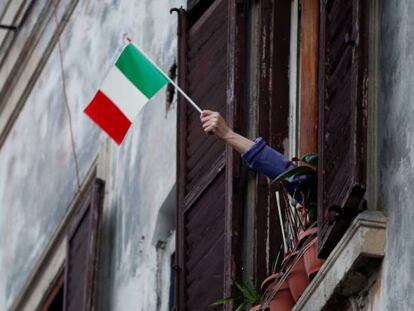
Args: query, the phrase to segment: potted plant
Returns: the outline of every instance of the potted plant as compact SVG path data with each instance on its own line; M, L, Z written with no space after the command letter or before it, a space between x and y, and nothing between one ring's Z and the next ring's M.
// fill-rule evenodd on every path
M283 185L284 180L295 184L294 190L291 196L292 198L292 203L297 210L299 204L303 209L302 223L302 227L308 227L312 224L316 223L317 219L317 167L318 155L315 153L309 153L302 157L302 159L297 158L293 158L291 162L304 163L304 165L299 166L295 166L287 170L275 178L271 183L281 184L286 196L286 189ZM303 219L305 215L307 219Z
M223 298L216 301L209 306L225 305L233 302L237 304L236 311L246 311L248 310L253 311L260 310L260 303L261 299L260 295L256 289L252 286L251 286L235 281L235 284L238 292L236 296L232 297Z
M304 247L306 247L306 251L304 253L304 263L307 274L311 281L323 265L324 261L318 258L318 251L317 238L316 236Z
M317 235L318 229L316 225L317 221L317 169L318 155L315 153L310 153L300 158L293 158L291 162L301 163L303 165L296 165L287 170L275 178L273 182L280 186L286 207L285 214L288 225L289 234L293 241L289 245L287 242L285 248L290 248L289 252L285 250L289 255L286 260L296 254L296 260L290 270L291 275L288 279L290 281L292 296L296 301L307 285L302 272L305 269L308 279L312 279L323 263L317 256ZM285 185L288 180L290 189L290 201ZM282 228L282 232L285 236L285 227L281 222ZM282 218L282 213L279 211L279 217Z
M286 262L287 262L285 270L286 278L287 283L292 297L295 302L299 300L300 297L309 284L310 282L306 270L304 262L304 255L303 251L295 251L285 257Z
M269 308L270 311L289 311L294 307L295 302L290 292L289 285L286 279L283 274L279 272L271 275L264 280L261 287L263 294L263 299L262 306Z

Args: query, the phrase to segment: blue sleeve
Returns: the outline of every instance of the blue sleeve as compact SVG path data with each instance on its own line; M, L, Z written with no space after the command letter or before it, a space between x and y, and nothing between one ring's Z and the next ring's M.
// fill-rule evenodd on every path
M284 155L267 145L267 143L261 138L257 138L254 142L254 144L246 153L242 154L242 158L247 164L250 168L268 177L272 180L285 171L295 166L294 164L287 159ZM289 194L293 196L295 190L300 180L296 178L295 180L285 181L284 184Z
M266 143L262 138L257 138L254 143L254 144L246 153L242 154L242 157L249 167L250 168L272 179L276 178L276 177L289 168L293 167L294 165L288 161L288 160L285 156L269 146Z

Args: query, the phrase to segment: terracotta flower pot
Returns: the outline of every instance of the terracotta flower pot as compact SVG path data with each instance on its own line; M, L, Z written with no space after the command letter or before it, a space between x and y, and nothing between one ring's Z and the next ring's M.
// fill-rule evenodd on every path
M261 286L261 290L263 294L268 290L269 286L274 285L275 285L277 281L276 280L280 278L282 275L282 273L276 273L269 276L262 282Z
M249 311L256 311L260 310L261 306L262 305L257 305L252 307L251 307Z
M312 239L311 236L316 236L318 231L318 229L317 227L313 227L303 231L299 232L298 237L298 248L302 247L304 244L308 244L311 240Z
M310 282L308 276L306 272L303 255L297 259L296 256L299 252L294 252L295 256L290 265L288 265L288 270L290 270L287 277L287 282L289 285L290 292L295 302L298 300ZM292 264L293 266L289 268Z
M317 243L317 237L316 237L311 240L303 256L306 272L310 280L314 279L313 278L320 269L324 262L324 261L318 258L317 256L318 252Z
M289 286L287 280L285 280L281 283L276 283L275 285L275 280L280 279L282 276L281 272L270 276L264 280L261 287L263 292L267 290L267 291L271 292L277 287L277 291L272 298L268 306L267 305L268 310L273 311L290 311L293 307L295 303L289 289Z

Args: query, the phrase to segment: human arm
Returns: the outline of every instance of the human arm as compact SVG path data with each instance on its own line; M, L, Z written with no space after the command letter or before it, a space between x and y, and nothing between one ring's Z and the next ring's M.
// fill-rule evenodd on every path
M203 129L207 134L215 136L231 146L241 154L243 158L250 168L273 179L290 167L290 164L286 157L274 149L267 145L265 141L261 138L259 138L254 141L244 137L230 129L221 115L217 112L207 110L203 110L200 117Z
M234 132L231 128L228 127L225 121L221 115L217 112L208 110L205 110L201 112L200 118L203 128L206 133L210 135L214 135L221 140L232 147L240 153L243 154L247 152L254 145L253 141L239 134Z

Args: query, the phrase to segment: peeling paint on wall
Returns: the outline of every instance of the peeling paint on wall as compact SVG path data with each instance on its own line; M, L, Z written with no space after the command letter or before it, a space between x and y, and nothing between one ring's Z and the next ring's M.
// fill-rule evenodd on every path
M74 161L71 148L68 118L64 107L62 84L58 52L55 48L34 87L23 109L0 152L0 275L0 306L10 306L64 215L77 190ZM175 105L166 115L165 108L165 90L163 90L142 110L121 148L113 145L111 223L106 230L113 230L110 241L105 241L104 247L112 247L111 266L111 280L107 287L111 305L106 307L111 310L156 310L156 247L151 243L158 211L175 183L175 142L176 114ZM100 145L106 137L82 112L103 80L122 45L126 33L166 71L174 63L176 51L176 16L169 13L170 8L184 5L184 0L115 0L94 1L80 0L61 37L65 72L65 80L73 124L75 145L80 165L80 177L84 178L97 154Z
M412 74L414 70L414 21L412 17L414 10L414 3L409 0L380 1L381 41L379 49L381 54L379 62L381 71L379 94L379 157L381 202L389 217L388 226L386 255L383 265L383 272L384 278L381 291L382 310L411 310L414 305L414 285L412 281L414 277L414 264L412 257L414 246L412 239L414 219L414 211L413 207L414 197L413 187L414 183L414 124L413 120L414 112L414 91L413 87L414 79Z

